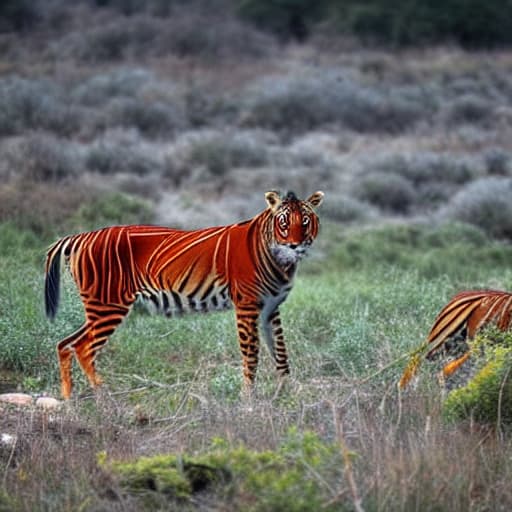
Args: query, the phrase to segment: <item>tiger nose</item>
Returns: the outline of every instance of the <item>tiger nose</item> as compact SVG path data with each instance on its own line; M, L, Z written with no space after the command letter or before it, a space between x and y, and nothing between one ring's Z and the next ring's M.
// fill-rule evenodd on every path
M288 247L291 249L296 249L298 246L298 244L288 244Z

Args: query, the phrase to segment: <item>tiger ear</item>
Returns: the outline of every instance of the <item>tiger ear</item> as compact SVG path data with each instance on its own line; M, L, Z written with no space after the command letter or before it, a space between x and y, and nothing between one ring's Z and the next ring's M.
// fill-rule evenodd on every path
M275 212L281 203L282 201L277 191L270 191L265 194L265 198L268 205L272 211L273 212Z
M321 205L322 201L323 203L324 193L321 191L317 191L308 198L307 201L311 206L315 208Z

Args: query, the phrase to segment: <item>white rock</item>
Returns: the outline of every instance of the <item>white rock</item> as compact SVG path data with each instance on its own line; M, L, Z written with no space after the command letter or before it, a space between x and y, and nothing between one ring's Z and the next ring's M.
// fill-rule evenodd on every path
M3 402L21 406L27 406L32 404L33 399L30 395L22 393L5 393L0 395L0 402Z
M36 402L36 406L48 410L54 410L60 407L61 403L60 401L52 397L43 397L45 396L37 398Z
M6 433L2 433L0 436L0 444L2 444L8 446L12 446L15 444L17 439L16 436Z

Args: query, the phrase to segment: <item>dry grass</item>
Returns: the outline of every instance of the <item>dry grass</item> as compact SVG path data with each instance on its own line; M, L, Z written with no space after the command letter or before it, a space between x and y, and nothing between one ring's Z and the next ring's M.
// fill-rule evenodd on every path
M198 373L193 381L165 389L150 381L136 383L114 393L82 398L66 405L62 411L52 414L26 410L3 409L0 419L0 432L15 435L16 444L0 448L2 488L8 492L13 510L75 510L80 507L86 510L136 510L141 503L124 493L109 467L109 461L132 460L141 456L171 453L192 455L209 451L213 438L221 438L234 448L241 443L253 450L277 449L292 431L317 433L324 442L337 442L345 457L344 466L324 468L324 473L312 473L311 477L322 490L326 505L353 503L346 509L373 510L507 510L512 507L510 441L498 432L473 424L445 425L440 416L439 390L432 386L400 397L393 385L383 389L374 382L359 383L341 378L292 383L276 401L261 395L250 403L218 400L208 392ZM229 506L223 493L198 497L211 508ZM151 408L171 396L180 401L170 414L164 415Z

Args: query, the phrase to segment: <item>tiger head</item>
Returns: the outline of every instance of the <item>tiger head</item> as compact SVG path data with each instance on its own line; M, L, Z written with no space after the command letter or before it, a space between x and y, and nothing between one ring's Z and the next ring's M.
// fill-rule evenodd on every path
M323 192L317 191L306 200L299 200L293 192L289 192L282 198L277 191L270 191L265 194L266 201L272 213L272 235L271 250L274 257L281 266L289 266L294 264L303 257L317 235L319 226L318 217L314 210L321 204L324 196Z

